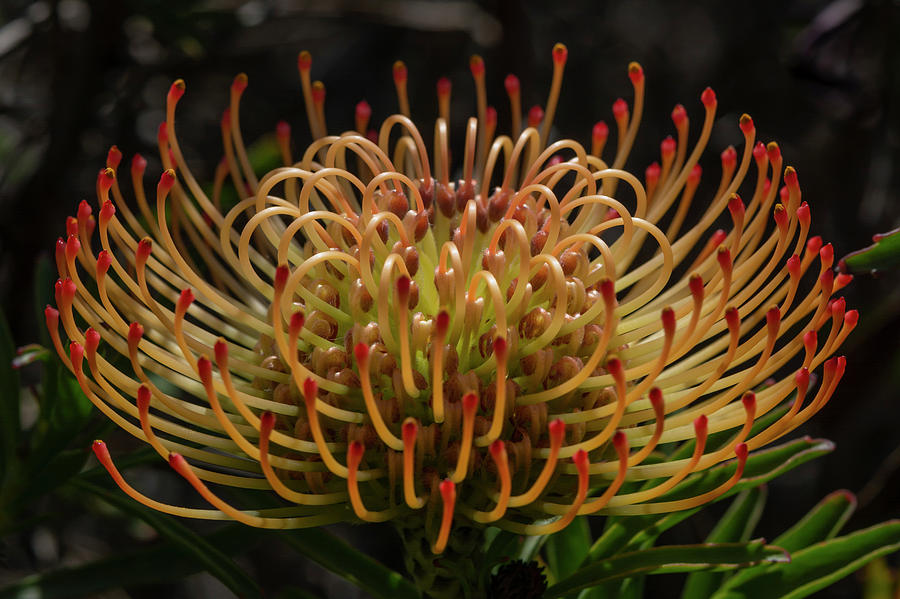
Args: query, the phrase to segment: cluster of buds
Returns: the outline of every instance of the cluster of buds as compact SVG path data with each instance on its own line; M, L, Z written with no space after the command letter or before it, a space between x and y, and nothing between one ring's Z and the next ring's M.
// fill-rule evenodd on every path
M478 114L466 121L463 160L453 182L448 138L451 82L440 78L432 153L410 117L405 64L393 65L399 112L370 131L371 108L363 101L356 108L356 130L329 135L324 116L325 86L311 80L311 56L300 53L299 72L313 143L299 156L292 154L289 125L278 124L277 138L284 165L258 178L251 165L238 124L246 75L236 77L221 125L225 151L209 195L195 179L179 147L174 116L186 87L180 79L171 86L157 144L164 169L152 205L144 194L145 159L134 155L130 171L135 203L125 202L117 174L122 155L114 146L97 181L97 206L82 202L56 247L56 306L45 313L56 350L95 406L123 429L152 446L213 507L198 509L165 504L144 495L124 479L101 440L93 449L122 490L141 503L172 515L233 520L264 528L308 527L349 520L377 522L419 515L433 553L444 552L454 526L492 525L529 536L557 532L579 515L660 513L696 507L725 493L740 479L748 453L792 431L826 404L844 373L845 359L833 356L856 324L858 314L833 297L851 278L833 274L833 247L810 235L810 213L792 167L784 168L778 145L758 143L752 118L740 117L744 148L722 151L720 181L691 225L703 154L716 116L717 98L710 88L700 96L701 125L691 132L686 108L673 109L674 136L662 140L659 157L641 178L623 168L641 121L646 78L638 63L628 67L634 100L614 102L615 148L606 148L610 129L603 121L594 126L589 149L570 139L548 142L568 52L560 43L553 50L553 73L546 105L522 112L518 78L506 77L512 133L497 134L497 110L488 106L482 58L471 59ZM732 478L702 495L669 501L662 497L687 476L735 459ZM268 491L284 499L284 508L239 509L222 498L218 485ZM647 460L659 446L693 439L692 455L669 461ZM789 409L761 429L753 423L792 396ZM224 206L223 188L229 177L240 197ZM729 441L708 448L709 434L731 430ZM656 484L625 492L624 481L654 480Z

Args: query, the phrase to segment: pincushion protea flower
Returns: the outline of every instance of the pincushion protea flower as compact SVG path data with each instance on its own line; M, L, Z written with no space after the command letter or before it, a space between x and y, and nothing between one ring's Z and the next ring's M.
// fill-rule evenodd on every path
M118 485L136 500L168 514L207 519L232 519L265 528L307 527L342 521L395 521L416 530L437 555L466 541L463 530L489 524L528 536L559 531L580 514L638 514L690 509L724 494L740 479L748 452L792 431L827 403L842 376L846 361L833 355L856 324L857 313L832 297L851 277L832 274L833 248L810 234L810 215L793 168L783 166L778 145L758 143L750 116L739 119L745 147L722 152L720 181L693 225L688 221L718 103L712 89L702 92L702 124L691 146L687 110L679 105L671 112L676 135L662 140L660 161L648 167L643 180L623 169L641 120L645 82L640 65L629 65L634 102L615 101L616 149L604 153L609 130L602 121L594 127L589 149L570 139L548 142L566 60L566 47L556 45L549 97L522 122L518 79L505 79L512 116L512 135L497 135L497 112L486 104L484 61L474 56L470 64L477 94L477 116L467 120L460 181L452 182L448 134L450 82L441 78L432 154L409 116L406 66L396 62L393 74L401 111L367 132L371 109L362 101L356 108L356 131L329 135L324 118L324 86L310 80L311 57L301 52L299 70L313 143L299 156L292 155L286 123L277 130L284 166L259 178L250 165L239 126L239 103L248 78L237 76L221 126L225 154L210 198L187 166L175 132L175 109L186 88L177 80L170 90L158 147L164 167L152 206L144 195L145 160L135 155L130 168L137 210L126 203L116 174L122 155L114 146L97 181L98 213L83 201L57 245L56 307L45 310L53 343L91 401L113 421L160 452L214 509L169 506L145 496L122 478L101 440L93 448ZM736 457L737 466L728 482L696 497L667 501L660 498L691 474ZM275 492L288 507L248 511L230 505L211 484ZM674 461L646 461L658 445L695 439L692 456ZM751 434L753 423L794 393L795 399L783 416ZM244 197L230 208L222 207L221 191L228 176ZM734 431L725 445L707 450L709 433ZM620 493L625 480L656 480L648 489ZM821 385L807 397L812 371L822 368ZM58 332L60 319L70 343L65 348Z

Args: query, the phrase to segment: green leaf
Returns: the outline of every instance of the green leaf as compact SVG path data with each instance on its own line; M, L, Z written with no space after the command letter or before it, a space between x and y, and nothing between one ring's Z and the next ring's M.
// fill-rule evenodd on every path
M321 527L277 532L277 537L301 554L352 583L376 597L388 599L420 599L419 593L411 582L398 573L384 566L372 558L356 550Z
M900 265L900 228L889 232L873 236L874 244L849 254L839 261L840 271L854 274L861 273L868 273L895 268Z
M20 418L19 414L20 388L18 373L11 365L15 356L15 349L11 334L4 316L0 313L0 481L2 481L15 458L20 438Z
M784 599L800 599L830 585L860 568L872 560L900 549L900 521L891 521L841 537L825 541L793 553L790 563L758 567L745 571L729 580L712 599L748 599L760 597L768 597Z
M126 514L139 518L155 529L158 533L190 555L212 575L240 597L261 597L260 591L253 579L218 548L173 518L144 506L129 499L120 493L113 492L80 479L73 479L70 484L77 489L97 496Z
M568 526L560 532L550 535L544 546L545 555L550 572L554 581L561 580L576 572L587 556L591 543L590 527L587 518L582 516L577 518Z
M810 460L832 451L834 446L830 441L811 439L806 437L752 453L748 458L743 477L730 491L722 496L719 500L744 490L758 486ZM654 541L661 533L694 514L700 507L673 513L615 517L615 521L609 525L603 535L594 543L589 553L589 562L613 555L623 550L633 550L641 546L648 540ZM667 500L694 496L714 488L729 478L733 472L734 463L726 463L689 477L663 497Z
M745 542L751 538L753 530L758 522L764 507L767 493L764 485L740 492L706 539L707 543ZM719 588L727 575L720 572L697 572L689 575L682 592L682 597L686 599L711 596L715 590Z
M573 575L548 589L544 597L550 599L609 581L638 575L689 572L701 570L730 570L763 563L785 562L790 558L783 549L765 544L761 540L748 543L727 544L679 545L658 547L620 555L586 566Z
M74 599L91 598L112 590L177 580L201 571L206 567L193 552L185 550L181 544L167 541L146 549L121 553L114 556L76 567L58 569L50 572L29 576L0 589L0 599L25 599L37 597L44 599ZM261 530L241 525L231 525L203 537L203 543L214 547L226 555L235 555L245 552L262 534Z
M792 553L833 537L839 532L855 510L857 504L855 496L848 491L840 490L830 494L821 501L797 523L774 540L773 544L780 546Z

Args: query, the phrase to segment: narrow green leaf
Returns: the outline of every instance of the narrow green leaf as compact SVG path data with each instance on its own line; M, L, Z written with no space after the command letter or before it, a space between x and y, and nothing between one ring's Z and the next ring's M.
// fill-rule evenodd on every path
M576 572L587 556L591 543L590 527L587 518L582 516L576 518L571 524L561 531L549 536L544 548L546 559L553 581L561 580Z
M356 550L321 527L277 532L277 538L282 540L299 553L354 584L376 597L387 599L419 599L420 595L413 584L400 574L386 567L370 557Z
M26 599L38 597L42 599L88 599L112 590L173 581L204 570L207 566L199 560L196 555L177 543L166 541L145 549L119 553L114 556L76 567L58 569L50 572L29 576L0 589L0 599ZM236 525L223 528L204 537L204 543L215 547L225 555L237 555L247 550L259 537L262 531L241 525Z
M847 490L839 490L830 494L823 499L798 522L774 540L773 544L780 546L792 553L833 537L839 532L855 510L857 504L855 496Z
M872 272L894 268L900 265L900 228L883 234L878 234L873 237L874 244L849 254L839 261L839 266L842 272L855 273Z
M893 599L896 597L895 593L894 576L885 559L881 557L867 564L864 570L863 577L863 599Z
M739 493L726 512L718 522L706 539L708 543L746 542L751 538L753 530L758 522L764 507L767 493L765 486L762 485ZM681 597L688 599L711 596L715 590L719 588L726 577L726 573L716 572L698 572L688 575Z
M113 492L80 479L72 479L70 485L77 489L97 496L126 514L139 518L155 529L159 534L171 542L181 547L183 551L193 556L207 571L240 597L261 597L260 591L253 579L218 548L173 518L148 508L127 498L122 494Z
M702 570L727 570L746 567L762 563L786 562L790 557L783 549L765 544L761 541L754 541L749 543L728 544L680 545L658 547L620 555L586 566L568 578L549 588L543 597L550 599L609 581L639 575L687 572Z
M722 496L719 500L764 483L810 460L830 452L833 448L831 441L811 439L806 437L752 453L748 458L743 477L730 491ZM625 550L633 550L695 513L700 507L673 513L616 517L615 521L594 544L589 552L589 562L604 558ZM733 472L734 463L720 465L690 477L665 495L664 499L680 499L697 495L714 488L729 478Z
M841 537L822 542L794 553L790 563L752 568L729 580L713 599L750 599L760 597L776 597L782 599L800 599L830 585L860 568L872 560L900 549L900 521L891 521Z

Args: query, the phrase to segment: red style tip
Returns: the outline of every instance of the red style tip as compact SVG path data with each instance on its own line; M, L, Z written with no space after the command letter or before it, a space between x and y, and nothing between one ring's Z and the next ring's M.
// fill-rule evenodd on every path
M77 286L71 279L67 278L62 281L62 297L65 302L71 302L73 299L77 291Z
M677 145L673 137L672 136L668 136L661 142L660 146L661 154L665 158L671 157L675 153Z
M830 268L833 263L834 256L834 252L833 247L831 243L826 243L828 244L823 245L819 251L819 255L823 268Z
M440 337L443 337L446 333L449 327L450 318L448 311L442 310L436 315L435 326L435 334Z
M145 412L149 407L151 400L151 393L148 387L142 384L138 387L137 398L137 406L141 412Z
M859 318L858 310L852 309L845 313L844 317L844 321L845 325L852 328L856 326L858 322Z
M212 368L211 361L205 356L200 356L197 361L198 374L201 380L205 385L211 382L212 372Z
M66 233L67 237L69 236L78 235L78 219L72 216L66 217Z
M405 275L401 275L396 281L396 288L399 302L402 307L406 307L408 301L410 290L410 278Z
M276 125L276 134L281 140L285 140L290 138L291 130L290 124L283 120L280 120Z
M284 289L291 271L287 265L279 265L276 270L276 272L273 286L275 291L278 293L282 293Z
M498 439L491 443L489 450L492 455L495 459L501 458L503 453L505 450L505 445L504 441Z
M677 128L686 122L687 118L687 113L685 108L682 104L677 104L672 111L671 116L673 123Z
M499 362L506 359L507 355L508 344L506 339L498 336L494 338L493 343L493 352Z
M475 393L469 392L471 393L467 393L463 396L462 403L464 414L473 414L477 408L478 404L478 397Z
M763 143L758 141L755 145L753 151L753 156L755 160L758 164L762 164L763 161L766 157L766 149Z
M735 167L737 160L737 152L733 146L728 146L721 154L721 160L724 169L730 169Z
M664 332L667 337L671 337L674 335L676 324L676 317L675 312L671 307L667 307L662 310L661 316Z
M608 278L603 278L599 284L601 293L603 296L605 303L611 304L615 303L616 299L615 294L615 288L614 284L612 280Z
M789 273L791 277L800 277L800 270L802 263L801 259L798 255L794 254L787 261L787 268Z
M167 101L169 102L176 103L183 95L185 91L185 83L182 79L178 79L172 83L168 92Z
M624 372L622 363L620 359L614 357L608 360L606 364L606 368L614 378L618 379L624 377Z
M190 288L186 288L181 291L177 305L177 309L183 312L186 311L193 302L195 298Z
M655 410L662 406L663 402L663 395L661 390L657 387L652 387L649 393L649 399L651 403Z
M717 103L716 93L708 86L701 94L701 101L706 108L710 109L715 107Z
M312 59L311 54L307 51L304 50L299 53L297 62L299 71L303 72L307 72L311 69Z
M232 83L231 88L232 92L238 95L242 94L248 85L248 76L244 73L239 73L234 79Z
M361 342L354 345L354 354L358 364L365 364L368 358L369 354L369 348L367 344Z
M314 403L316 399L318 391L318 387L317 382L311 377L304 380L303 387L303 391L304 397L307 403Z
M417 437L418 427L416 420L410 417L405 420L402 426L402 437L405 445L410 445L414 443Z
M110 254L106 250L102 250L98 253L96 265L97 277L99 279L107 273L112 261Z
M779 163L782 157L779 146L776 142L770 142L766 147L767 154L770 162L773 163Z
M98 184L102 193L108 192L115 180L115 171L111 168L104 168L106 169L101 169L98 175Z
M178 472L180 473L185 470L188 466L186 461L180 453L170 452L168 460L170 466Z
M731 270L732 265L732 260L730 250L726 247L719 247L717 250L717 260L719 264L723 271Z
M784 175L784 179L785 183L789 188L793 190L799 187L798 178L796 170L791 166L785 167Z
M478 78L483 76L485 71L485 67L484 62L481 56L477 55L473 55L470 59L469 64L470 70L474 78Z
M820 236L814 236L808 240L806 246L806 250L808 254L813 255L818 253L822 246L822 240Z
M107 223L115 214L115 208L112 202L108 200L106 200L101 208L100 213L100 223L103 224Z
M726 322L730 329L737 329L740 324L740 319L739 310L733 306L728 308L727 307L725 314Z
M564 65L566 62L568 53L567 48L564 44L558 43L554 45L552 51L552 55L555 65L560 66Z
M129 327L129 331L128 335L129 343L134 343L138 342L142 339L144 332L143 326L136 322L132 322Z
M79 374L82 370L82 365L84 353L83 347L79 342L71 341L69 347L70 353L70 357L74 370Z
M592 137L593 141L599 143L608 139L609 129L607 125L604 121L599 121L593 126L592 131Z
M449 78L445 77L442 77L437 80L436 85L436 90L439 97L444 97L448 96L451 92L452 88L452 84Z
M165 120L159 124L157 135L157 140L160 145L166 145L168 142L167 124Z
M775 221L777 226L781 229L785 229L788 224L788 216L783 204L778 203L773 210L773 217Z
M541 106L537 105L533 105L529 110L527 118L529 128L530 127L537 127L542 120L544 116L544 112Z
M89 204L84 199L79 203L77 220L80 221L88 219L92 215L92 210Z
M690 276L689 283L689 288L693 297L703 300L702 299L704 296L704 283L702 277L696 273Z
M326 89L324 85L321 81L314 81L311 87L311 94L313 101L316 105L320 105L325 102L326 93Z
M552 442L561 442L565 432L565 424L562 420L557 418L550 422L548 426L549 432L550 437Z
M618 452L622 452L628 449L627 441L627 437L623 431L617 430L614 434L612 440L614 446Z
M780 310L777 306L773 306L767 311L766 315L767 327L771 335L776 336L781 323L781 317Z
M406 65L403 61L398 60L394 62L392 69L394 82L398 84L407 82L408 73Z
M122 153L117 146L114 145L110 147L107 155L106 164L107 168L117 169L121 161L122 157Z
M735 455L739 461L743 462L747 459L748 455L748 447L746 443L739 443L735 448Z
M633 85L637 86L644 81L644 75L643 70L640 64L636 62L631 62L628 67L628 75Z
M221 338L216 341L214 345L214 353L217 364L219 364L221 370L227 366L229 353L227 343Z
M292 314L290 320L289 325L291 334L299 334L299 332L303 327L305 323L305 314L301 311L297 311Z
M439 484L439 489L442 496L443 502L446 504L451 504L455 502L455 485L453 481L449 479L445 479Z
M743 395L742 400L745 410L749 411L756 408L756 398L755 393L748 391Z
M97 459L103 462L109 461L110 458L107 446L103 440L94 440L92 443L92 449Z
M737 220L737 218L742 217L744 213L745 209L744 203L738 194L734 193L729 200L728 207L733 219Z
M509 96L514 96L520 93L520 81L517 76L513 74L508 74L504 80L504 85L507 92Z
M367 120L371 117L372 111L371 106L364 100L363 100L356 104L355 113L356 118L361 119Z
M755 127L752 118L747 114L743 114L740 118L739 125L743 133L747 135L751 134L755 129Z
M693 423L696 436L701 436L706 434L708 425L708 417L704 414L695 419Z
M138 244L136 252L136 258L140 261L146 261L152 252L152 241L149 237L144 237Z
M57 309L47 304L44 311L45 319L48 329L54 329L58 328L59 313Z
M168 169L163 172L160 178L158 185L158 193L168 193L174 185L176 178L174 169Z
M693 167L688 177L688 183L695 186L699 183L702 175L702 167L698 164Z
M276 420L275 414L270 411L264 411L260 416L260 431L263 436L269 435L274 428Z
M808 204L804 201L797 209L796 214L800 223L805 226L807 226L810 224L811 220L810 210Z
M645 170L645 177L649 188L649 184L653 184L657 183L661 173L661 169L658 162L652 162Z
M487 126L492 128L496 126L497 120L497 113L496 109L492 106L487 106L485 116L486 126Z
M94 354L99 345L100 339L101 341L100 335L96 330L91 327L85 331L85 351L90 356Z
M588 462L588 456L587 452L582 449L576 451L573 457L573 461L580 470L586 469Z
M71 235L67 238L65 254L68 260L74 260L81 248L81 243L75 235Z
M613 114L616 121L620 121L623 119L627 118L628 112L628 105L626 101L622 98L618 98L613 104L612 109Z

